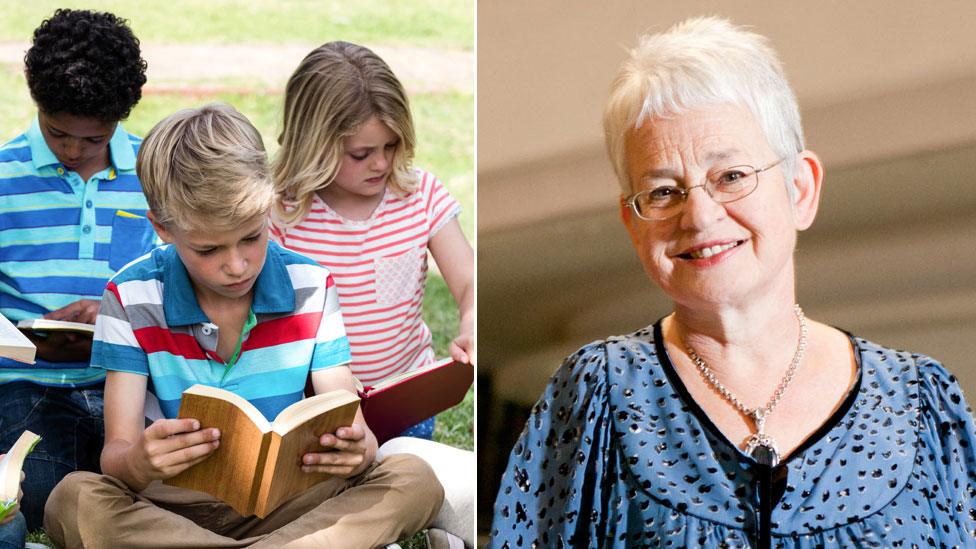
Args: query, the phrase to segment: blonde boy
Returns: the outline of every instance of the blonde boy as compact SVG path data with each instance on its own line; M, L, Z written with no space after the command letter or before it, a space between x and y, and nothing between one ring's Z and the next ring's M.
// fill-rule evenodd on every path
M228 106L216 104L178 112L160 122L148 135L139 153L138 171L150 209L149 219L167 245L129 264L108 283L98 318L91 365L108 369L105 392L105 444L100 458L104 475L77 473L66 478L55 490L46 507L45 530L62 547L127 546L254 547L317 546L374 547L424 528L441 506L443 490L425 462L411 456L395 456L375 464L376 441L359 412L354 424L321 436L323 452L304 455L303 470L337 475L280 507L265 519L243 517L210 496L157 483L205 459L219 446L221 433L192 419L175 419L182 391L196 382L223 387L248 399L269 419L301 397L309 373L316 392L355 388L347 364L350 357L333 281L328 271L308 259L268 242L268 214L273 194L261 137L244 116ZM145 427L143 408L149 392L165 417Z

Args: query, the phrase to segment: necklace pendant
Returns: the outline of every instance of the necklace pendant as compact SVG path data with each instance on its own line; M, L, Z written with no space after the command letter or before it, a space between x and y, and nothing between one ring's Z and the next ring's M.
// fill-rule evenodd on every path
M761 432L757 432L748 438L744 451L755 459L756 463L772 467L776 466L780 460L780 456L774 440L769 436Z
M757 430L757 434L762 434L764 430L764 425L766 418L767 411L763 408L755 408L749 415L753 420Z

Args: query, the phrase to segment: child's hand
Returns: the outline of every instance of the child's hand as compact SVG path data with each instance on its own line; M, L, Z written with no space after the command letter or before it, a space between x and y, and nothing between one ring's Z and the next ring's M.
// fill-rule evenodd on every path
M140 442L132 446L128 454L129 466L134 476L142 483L147 484L153 480L162 480L172 477L207 458L219 445L220 431L213 428L201 429L198 421L194 419L160 419L145 429Z
M349 477L359 473L366 467L367 438L364 426L355 422L352 426L338 428L335 434L324 433L319 439L320 443L327 451L318 453L309 453L304 455L302 468L303 472L327 473L343 477Z
M452 342L450 348L450 354L453 360L464 363L473 364L475 360L474 338L473 331L473 322L462 320L459 327L459 335Z
M76 322L94 324L96 320L100 305L100 301L87 299L81 299L66 306L48 313L42 317L49 319Z

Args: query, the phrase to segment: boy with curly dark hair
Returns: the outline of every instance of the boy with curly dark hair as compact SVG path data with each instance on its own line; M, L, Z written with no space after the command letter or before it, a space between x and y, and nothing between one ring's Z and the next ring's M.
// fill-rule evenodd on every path
M156 238L145 216L147 205L134 169L140 140L119 125L140 99L146 75L138 41L123 19L109 13L60 9L35 30L32 44L25 57L25 75L39 114L25 133L0 147L0 313L13 321L38 317L94 323L105 283L117 269L150 250ZM10 447L25 428L44 437L26 462L21 507L31 531L42 526L44 502L58 481L73 470L98 470L98 458L103 439L103 371L89 367L92 338L55 332L27 334L37 346L37 362L31 366L0 358L0 451Z

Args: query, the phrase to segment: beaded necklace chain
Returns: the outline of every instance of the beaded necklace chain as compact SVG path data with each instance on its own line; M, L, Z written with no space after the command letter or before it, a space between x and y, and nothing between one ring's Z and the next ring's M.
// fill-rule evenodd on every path
M751 456L759 463L771 466L777 465L781 458L775 440L764 432L765 421L779 402L794 378L799 365L803 358L807 342L807 326L804 314L799 305L794 305L794 311L799 323L800 331L797 347L792 360L782 380L765 406L749 409L719 381L712 370L694 349L686 343L687 352L705 381L715 389L736 409L751 419L755 426L755 431L746 442L744 451Z

